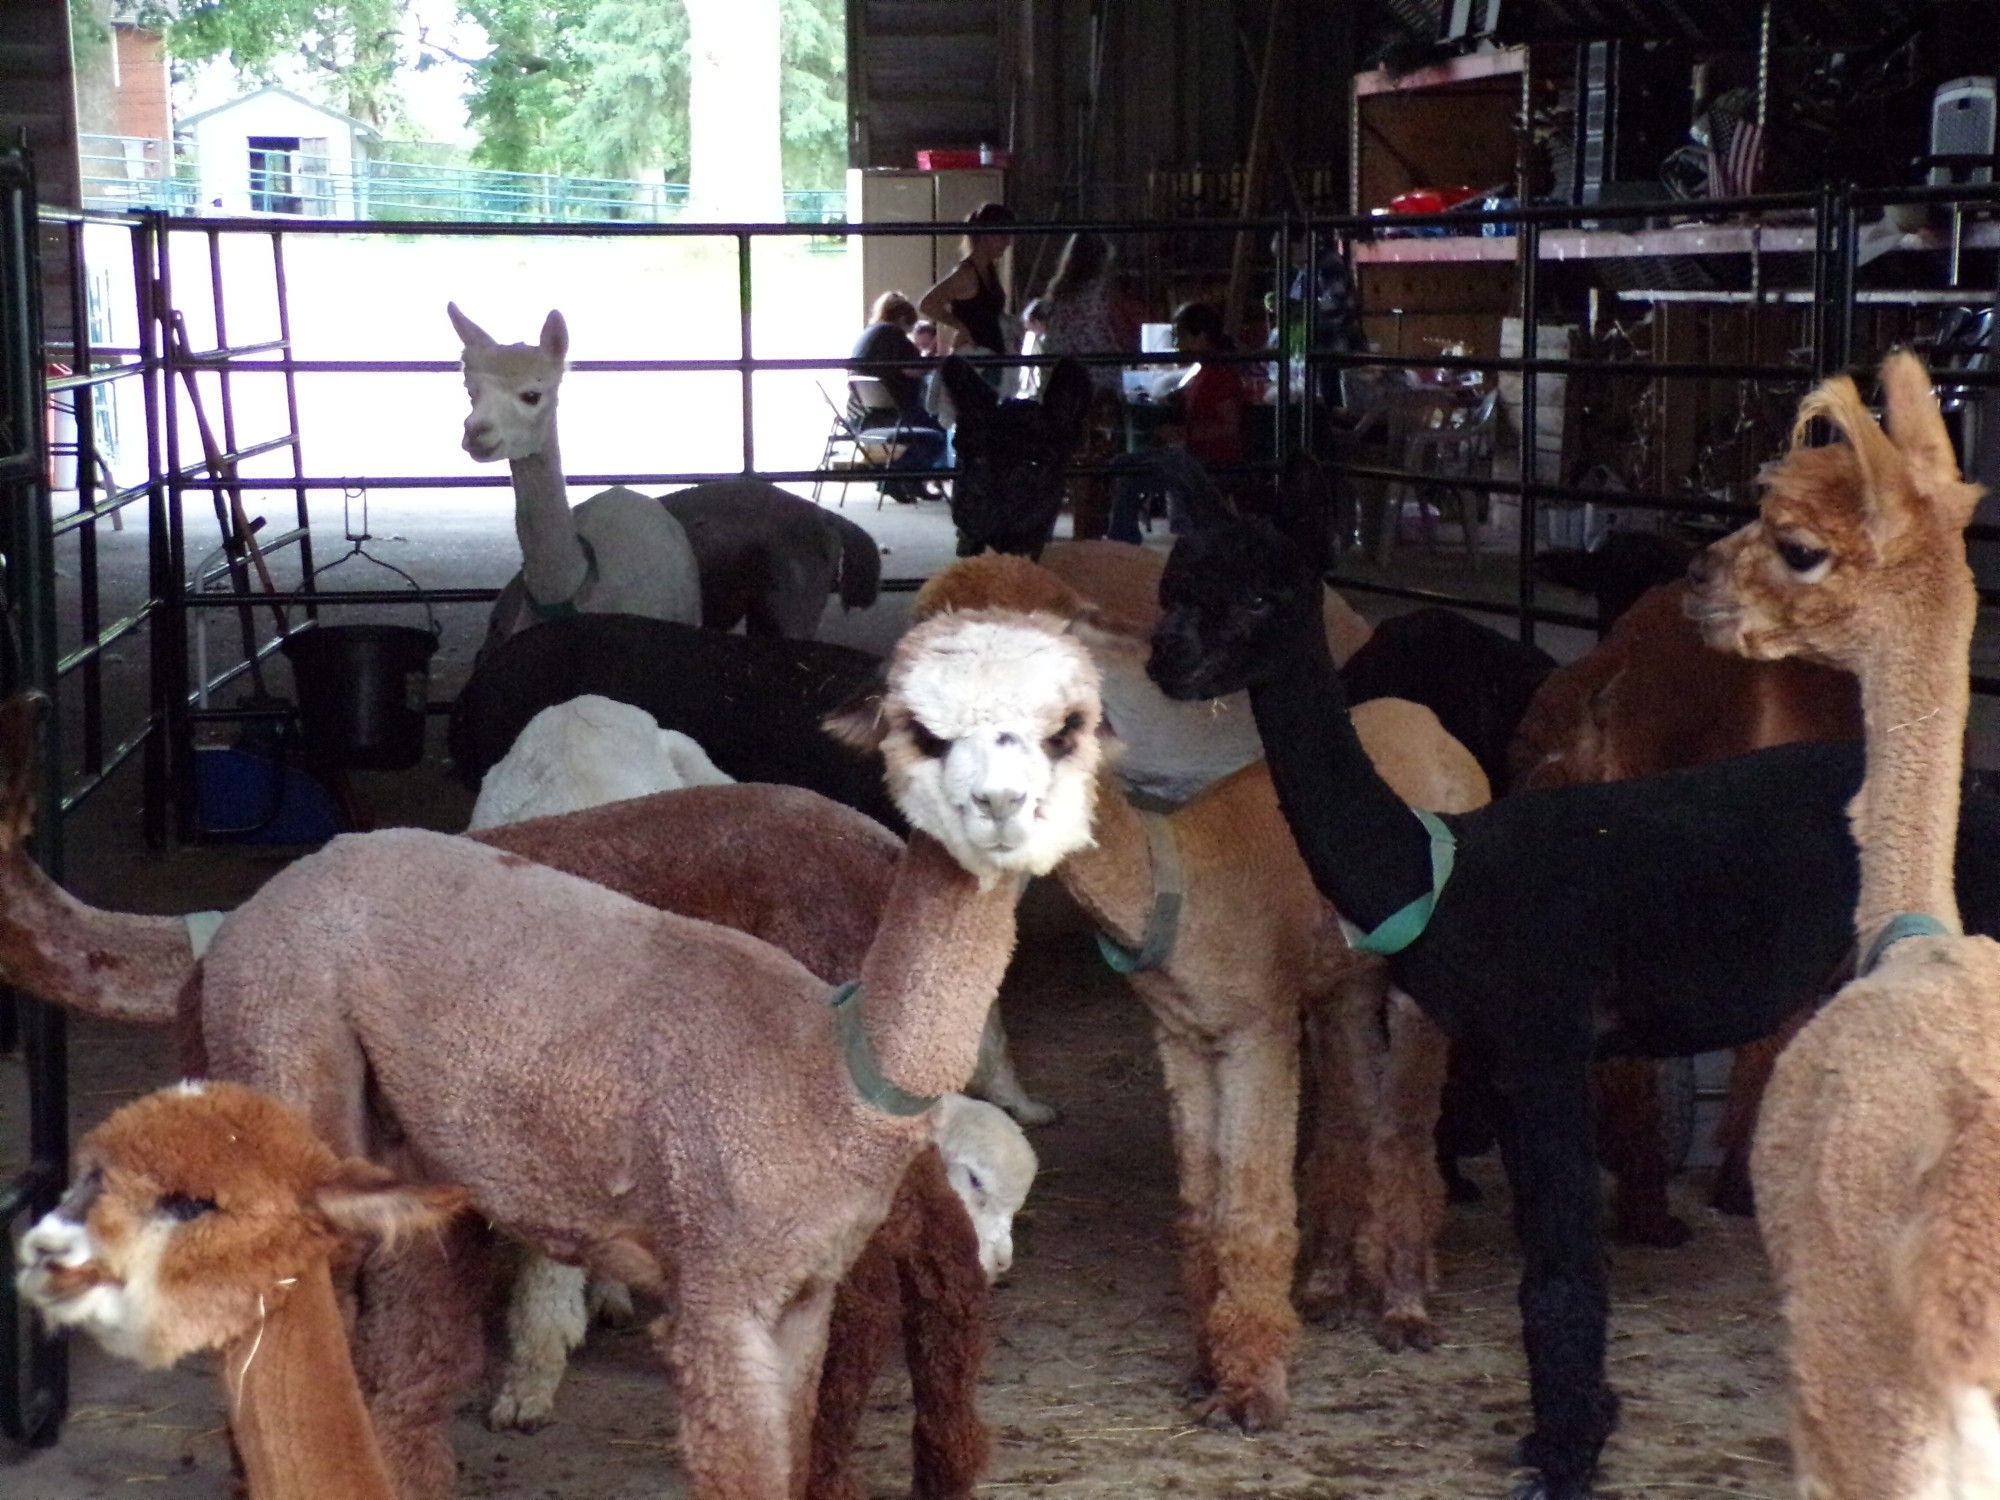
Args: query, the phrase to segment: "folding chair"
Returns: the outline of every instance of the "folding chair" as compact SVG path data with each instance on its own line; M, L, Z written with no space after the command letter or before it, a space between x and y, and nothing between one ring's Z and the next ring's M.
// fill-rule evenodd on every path
M847 490L856 471L884 472L905 450L905 424L899 412L893 427L872 427L864 425L870 410L864 403L859 419L834 399L822 382L815 382L832 415L819 466L820 470L841 470L839 506L844 508ZM819 504L825 479L815 479L812 500ZM864 378L850 377L851 394ZM884 501L878 479L878 511ZM879 382L870 380L865 383L880 389Z

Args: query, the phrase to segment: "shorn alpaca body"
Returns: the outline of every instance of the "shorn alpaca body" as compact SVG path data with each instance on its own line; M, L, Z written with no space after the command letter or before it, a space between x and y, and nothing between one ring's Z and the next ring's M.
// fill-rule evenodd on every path
M472 409L465 420L461 445L478 463L507 459L513 475L516 532L524 555L520 575L527 606L504 623L496 607L493 628L504 634L545 618L572 613L624 613L695 625L702 621L698 569L684 529L655 499L618 485L571 507L557 440L556 415L568 348L568 333L560 312L549 312L536 344L500 344L451 303L447 311L463 343L463 371Z
M1287 836L1264 766L1247 766L1168 815L1141 815L1120 796L1107 766L1094 846L1069 856L1056 876L1108 937L1130 954L1146 947L1163 884L1174 885L1179 903L1172 945L1128 978L1153 1018L1166 1078L1178 1170L1182 1277L1197 1337L1193 1389L1206 1415L1257 1430L1283 1421L1289 1409L1288 1369L1299 1331L1291 1296L1299 1245L1293 1175L1302 1015L1313 1040L1315 1128L1305 1168L1307 1260L1297 1275L1308 1311L1327 1314L1357 1301L1376 1305L1379 1338L1392 1348L1432 1340L1426 1306L1443 1197L1429 1147L1443 1070L1443 1039L1406 1000L1387 994L1381 961L1352 953ZM1077 618L1102 670L1137 652L1136 644L1097 625L1102 616L1051 572L1021 559L991 554L947 568L919 592L916 615L1005 603ZM1458 810L1485 802L1485 783L1472 759L1417 705L1381 702L1362 714L1361 734L1393 782L1419 805Z
M464 1184L481 1214L513 1237L670 1299L675 1313L661 1343L680 1390L681 1447L693 1494L704 1500L768 1500L804 1487L808 1428L835 1285L887 1211L892 1191L932 1133L926 1114L899 1111L961 1085L971 1073L984 1020L1012 951L1019 887L1089 840L1099 755L1096 671L1061 621L997 612L930 621L902 638L883 695L840 721L858 741L884 749L889 782L913 827L846 1023L829 1007L826 983L780 952L741 934L640 906L610 891L469 841L410 831L346 837L286 869L222 925L207 956L201 1020L213 1070L295 1100L333 1142L357 1141L376 1107L431 1170ZM459 1324L449 1265L411 1249L376 1277L356 1338L415 1384L450 1384L434 1361ZM378 1427L412 1494L450 1486L439 1409L417 1430L390 1430L377 1406Z
M728 479L701 484L667 494L660 501L685 528L700 571L703 627L727 631L742 623L749 634L813 639L831 593L846 610L873 605L880 586L881 552L871 533L845 516L757 479Z
M424 1232L458 1210L463 1196L448 1187L400 1187L380 1166L339 1158L317 1139L299 1113L255 1091L221 1082L162 1090L125 1105L77 1145L75 1183L61 1204L33 1227L19 1245L20 1293L51 1326L84 1331L115 1355L158 1368L211 1349L222 1354L220 1377L250 1500L394 1500L395 1490L365 1409L335 1298L330 1262L349 1254L349 1242Z
M1894 353L1882 367L1886 433L1844 377L1825 383L1802 404L1799 427L1824 416L1847 440L1827 449L1796 448L1766 475L1762 515L1697 561L1689 607L1711 643L1762 660L1804 656L1850 670L1859 677L1867 739L1867 778L1851 809L1863 876L1854 922L1865 970L1828 1003L1777 1061L1758 1124L1753 1160L1759 1222L1784 1294L1794 1401L1794 1455L1802 1495L1822 1500L1970 1500L2000 1493L2000 1028L2000 944L1959 933L1952 846L1969 701L1968 655L1979 601L1962 536L1982 490L1962 480L1924 368L1912 355Z
M1767 1036L1818 994L1849 947L1858 872L1843 810L1861 780L1857 747L1797 744L1661 777L1512 796L1444 821L1456 841L1456 864L1419 936L1389 958L1390 977L1450 1035L1505 1099L1500 1140L1525 1261L1520 1296L1535 1423L1521 1455L1539 1473L1525 1493L1562 1500L1586 1497L1617 1407L1604 1375L1607 1294L1590 1115L1590 1065L1597 1055L1691 1055ZM1432 837L1375 770L1355 735L1317 617L1319 580L1309 559L1267 524L1247 521L1181 540L1169 561L1150 669L1167 692L1194 698L1248 687L1282 810L1317 885L1349 921L1368 932L1433 891Z

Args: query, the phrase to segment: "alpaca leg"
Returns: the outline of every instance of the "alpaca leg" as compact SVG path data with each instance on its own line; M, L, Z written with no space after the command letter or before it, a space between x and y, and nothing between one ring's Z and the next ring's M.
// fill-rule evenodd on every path
M683 1276L675 1317L655 1323L655 1334L672 1371L680 1399L680 1450L692 1500L780 1500L802 1492L809 1477L809 1428L801 1427L796 1448L793 1433L803 1413L809 1423L813 1381L806 1381L802 1400L795 1368L809 1341L788 1315L802 1300L820 1305L819 1341L822 1345L833 1296L829 1285L822 1294L801 1289L777 1318L759 1318L741 1304L752 1300L741 1287L710 1290ZM811 1374L817 1375L816 1350Z
M808 1500L865 1500L865 1490L851 1471L852 1453L871 1387L893 1340L901 1298L894 1254L877 1238L870 1241L836 1290L810 1448Z
M793 1500L806 1500L812 1475L811 1448L821 1373L828 1343L831 1315L837 1283L826 1281L808 1284L781 1312L773 1337L780 1356L781 1397L787 1417L788 1487L783 1493Z
M588 1325L585 1272L531 1251L513 1283L507 1317L507 1355L503 1376L486 1421L492 1430L534 1431L549 1419L571 1352L583 1343Z
M1670 1248L1685 1244L1692 1233L1686 1223L1670 1213L1667 1191L1670 1168L1666 1159L1659 1065L1649 1059L1619 1058L1600 1063L1596 1069L1601 1158L1614 1177L1613 1237L1620 1243Z
M1298 1318L1289 1296L1299 1246L1292 1172L1296 1135L1299 1047L1296 1032L1288 1030L1233 1036L1225 1042L1217 1070L1217 1192L1210 1232L1218 1290L1210 1319L1210 1358L1217 1389L1203 1411L1209 1419L1229 1419L1251 1432L1281 1425L1289 1413L1287 1370L1298 1339Z
M1180 1211L1175 1225L1180 1243L1180 1276L1196 1343L1196 1356L1188 1394L1205 1399L1215 1388L1209 1321L1217 1290L1217 1267L1211 1229L1218 1179L1216 1144L1218 1124L1215 1079L1210 1060L1201 1044L1157 1027L1176 1160Z
M1955 1500L1998 1493L1992 1485L1968 1482L1985 1467L1953 1441L1955 1424L1950 1403L1929 1392L1908 1366L1902 1350L1882 1348L1852 1327L1820 1327L1825 1315L1801 1317L1793 1299L1790 1360L1793 1391L1792 1434L1794 1469L1801 1495L1816 1500L1873 1500L1877 1497L1933 1496ZM1991 1395L1977 1391L1990 1428L1993 1406ZM1956 1486L1946 1479L1953 1456L1960 1460Z
M1444 1194L1433 1147L1449 1050L1445 1036L1405 994L1391 990L1383 1030L1386 1040L1376 1112L1369 1136L1368 1205L1358 1237L1357 1259L1365 1282L1381 1301L1377 1338L1388 1350L1432 1348L1436 1335L1425 1301L1435 1281L1434 1245L1444 1218Z
M1738 1049L1733 1056L1725 1103L1716 1130L1716 1145L1720 1155L1710 1194L1710 1205L1725 1213L1747 1217L1756 1211L1749 1164L1751 1147L1763 1095L1778 1057L1814 1013L1814 1006L1805 1006L1774 1035Z
M988 1011L981 1039L975 1072L967 1088L967 1093L999 1106L1023 1126L1037 1126L1052 1123L1060 1117L1057 1110L1030 1097L1015 1073L997 999Z
M1350 1312L1359 1286L1355 1257L1357 1235L1366 1210L1368 1125L1376 1084L1366 1060L1387 981L1378 965L1345 980L1332 994L1313 998L1305 1008L1312 1083L1311 1132L1302 1173L1302 1221L1304 1242L1297 1303L1306 1317L1318 1322L1341 1322Z
M1525 1262L1519 1295L1535 1425L1521 1446L1522 1461L1541 1473L1517 1492L1519 1500L1588 1500L1599 1453L1616 1420L1616 1401L1604 1378L1608 1307L1598 1171L1591 1140L1590 1081L1586 1047L1579 1046L1574 1057L1544 1056L1517 1076L1499 1080L1504 1102L1499 1127L1502 1155L1514 1201L1516 1229Z
M463 1389L480 1374L484 1353L481 1328L486 1246L483 1232L462 1219L430 1239L418 1238L370 1253L362 1268L359 1311L353 1339L355 1364L383 1454L401 1500L441 1500L454 1492L456 1469L448 1427Z
M914 1397L912 1500L970 1500L987 1460L991 1440L978 1411L977 1388L988 1345L988 1290L980 1260L977 1235L936 1154L927 1152L911 1170L904 1187L923 1199L923 1231L898 1259L905 1352Z

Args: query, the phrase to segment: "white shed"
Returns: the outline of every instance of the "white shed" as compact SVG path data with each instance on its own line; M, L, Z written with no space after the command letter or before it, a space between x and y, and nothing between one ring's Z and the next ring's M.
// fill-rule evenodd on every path
M193 142L198 173L197 212L228 215L263 214L340 218L360 217L366 190L360 179L367 140L377 133L367 124L280 87L269 86L181 120L178 131Z

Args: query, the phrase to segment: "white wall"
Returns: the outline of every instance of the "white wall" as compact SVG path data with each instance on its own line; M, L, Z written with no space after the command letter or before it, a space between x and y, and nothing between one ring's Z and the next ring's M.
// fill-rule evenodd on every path
M315 217L356 217L353 187L355 155L352 127L339 117L281 95L254 95L195 122L192 127L199 173L198 212L239 215L251 213L249 138L254 137L297 137L304 141L324 140L325 169L331 176L330 193L316 199L312 179L295 171L292 191L303 199L305 211Z

